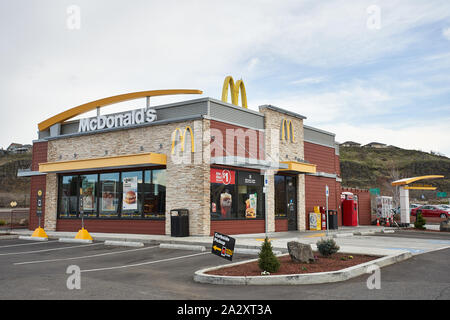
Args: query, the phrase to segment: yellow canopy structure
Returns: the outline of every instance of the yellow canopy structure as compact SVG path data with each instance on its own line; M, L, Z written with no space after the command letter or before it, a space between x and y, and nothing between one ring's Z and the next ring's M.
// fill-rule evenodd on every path
M444 176L442 175L425 175L427 176L423 176L407 178L397 180L391 183L391 185L396 186L407 185L414 182L422 180L429 179L444 178Z

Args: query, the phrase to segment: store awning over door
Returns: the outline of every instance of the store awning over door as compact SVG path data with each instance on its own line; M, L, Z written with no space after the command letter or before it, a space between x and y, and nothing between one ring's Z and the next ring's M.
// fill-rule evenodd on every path
M166 165L167 161L166 155L155 153L142 153L144 154L123 155L119 156L85 159L66 161L43 163L39 164L39 172L46 173L58 173L67 172L88 171L92 171L105 169L118 169L138 167Z
M288 171L298 173L316 173L316 165L314 164L300 162L292 161L283 161L285 162L281 162L281 164L287 165L287 168L278 170L284 172Z

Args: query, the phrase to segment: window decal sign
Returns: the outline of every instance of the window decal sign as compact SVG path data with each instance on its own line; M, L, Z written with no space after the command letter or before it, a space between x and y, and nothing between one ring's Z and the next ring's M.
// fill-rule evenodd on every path
M137 175L132 177L127 177L123 178L123 194L122 209L125 210L137 210L137 193L138 179Z
M210 177L211 183L218 183L228 185L234 185L235 183L235 171L226 169L211 169Z

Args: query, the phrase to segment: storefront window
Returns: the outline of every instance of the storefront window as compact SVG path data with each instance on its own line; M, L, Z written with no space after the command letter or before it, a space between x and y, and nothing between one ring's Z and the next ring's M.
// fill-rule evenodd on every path
M142 175L142 171L137 171L133 172L122 172L122 217L127 218L142 218L142 190L143 186Z
M287 216L287 212L286 191L286 181L285 176L277 175L275 175L275 217L280 218L286 218Z
M80 187L81 185L80 194L80 213L82 212L85 217L97 217L97 201L96 188L98 180L98 174L92 174L90 175L80 175Z
M166 177L165 170L153 170L145 172L144 197L144 217L151 218L165 218L165 208L166 186Z
M211 168L211 219L251 219L264 218L264 197L262 185L263 179L259 173L239 171L224 169L219 169Z
M119 173L106 173L104 174L100 174L100 212L99 216L103 218L118 218L119 190Z
M78 190L78 176L63 176L61 179L61 191L59 211L59 217L77 217Z
M238 202L238 218L249 219L264 218L264 204L263 181L262 177L259 173L239 171L238 174Z
M134 171L128 171L108 173L100 173L81 175L73 175L61 176L59 180L59 199L58 208L59 211L58 218L80 218L80 212L86 218L108 218L117 219L122 218L126 219L135 218L165 218L165 208L166 182L165 169L156 169L158 170Z

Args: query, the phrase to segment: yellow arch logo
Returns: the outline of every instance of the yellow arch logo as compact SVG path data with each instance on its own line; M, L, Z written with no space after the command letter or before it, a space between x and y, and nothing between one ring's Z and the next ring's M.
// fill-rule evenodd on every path
M227 76L224 81L222 92L222 101L227 102L228 98L228 89L230 86L231 94L231 103L234 105L238 105L239 95L240 92L241 94L241 99L242 107L244 108L248 108L247 103L247 99L246 92L243 80L239 80L235 83L232 77L231 76Z
M281 126L281 140L285 140L293 142L295 142L294 130L294 126L293 125L292 120L289 120L283 119Z
M181 151L184 152L185 142L187 131L189 131L191 138L191 150L192 154L195 151L194 146L194 137L193 132L190 126L188 126L184 129L183 133L180 128L176 128L173 133L172 136L172 140L171 153L174 154L175 150L175 144L177 137L177 133L179 133L181 146Z

